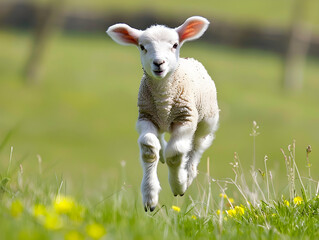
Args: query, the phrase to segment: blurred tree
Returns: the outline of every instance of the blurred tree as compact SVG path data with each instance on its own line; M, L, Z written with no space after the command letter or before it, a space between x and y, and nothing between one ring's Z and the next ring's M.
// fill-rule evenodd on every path
M309 6L311 6L311 0L294 0L294 3L292 11L292 23L288 40L288 44L284 58L284 66L283 87L284 89L293 90L298 90L302 88L303 82L303 71L308 50L310 45L312 33L310 24L307 24L307 14L309 14Z
M41 64L44 52L48 44L48 41L55 29L62 11L62 4L63 0L51 0L50 5L45 9L42 7L38 7L37 14L33 40L30 55L28 59L26 64L25 77L27 83L35 83L39 81L40 74L42 66Z

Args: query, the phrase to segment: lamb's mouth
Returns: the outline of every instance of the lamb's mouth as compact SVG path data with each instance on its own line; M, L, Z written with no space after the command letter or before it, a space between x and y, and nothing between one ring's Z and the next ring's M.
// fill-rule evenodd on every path
M153 70L154 74L157 76L162 76L164 72L164 70Z

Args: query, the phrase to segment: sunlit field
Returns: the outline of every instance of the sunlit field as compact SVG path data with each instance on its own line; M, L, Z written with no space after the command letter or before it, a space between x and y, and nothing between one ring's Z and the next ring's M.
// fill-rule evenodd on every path
M264 159L264 170L251 168L251 175L245 173L239 157L236 153L232 163L233 177L218 180L211 177L208 168L204 180L196 180L197 189L181 203L177 197L172 203L160 203L154 213L143 213L140 203L140 198L135 188L126 183L126 174L130 171L122 161L121 168L121 184L111 195L100 191L98 197L89 198L84 194L78 192L75 197L67 193L67 183L61 178L49 181L42 171L42 162L38 160L37 171L32 177L25 178L23 168L12 163L12 147L7 168L1 175L0 188L1 206L1 229L0 238L5 239L64 239L68 240L91 239L228 239L313 239L319 238L319 219L318 215L319 199L318 195L319 183L312 178L310 161L308 164L309 174L306 178L301 177L295 161L295 142L283 150L286 166L287 179L285 183L290 190L281 195L276 189L277 180L268 169L267 164L268 158ZM258 126L254 123L251 135L254 139L258 134ZM312 151L308 148L308 154Z
M215 238L272 238L277 239L290 237L312 239L318 236L318 190L319 126L318 92L319 60L307 58L303 91L288 94L279 87L282 74L282 61L279 55L258 50L238 49L204 43L200 41L185 44L180 52L183 57L195 57L203 63L216 83L221 116L219 129L212 147L205 153L199 166L199 176L183 198L173 198L167 179L167 166L159 164L159 176L162 188L160 195L160 204L153 214L145 214L142 206L139 187L142 178L135 127L137 115L137 94L142 71L137 50L133 47L125 47L115 44L104 34L59 33L51 40L43 61L42 75L38 84L26 85L22 77L31 41L30 32L0 31L0 163L1 239L147 239L151 237L156 239ZM294 159L301 175L295 174L295 196L290 195L291 181L287 176L285 160L281 147L289 155L287 146L294 141L296 145ZM234 179L242 174L246 176L250 191L257 191L257 197L253 203L248 192L241 193L239 189L229 178ZM261 191L251 176L253 161L257 164L255 170ZM259 136L252 136L253 120L259 124ZM313 152L307 154L311 165L311 180L308 172L309 168L306 149L310 144ZM240 161L242 172L233 171L235 162ZM61 211L59 204L62 199L66 205ZM265 154L267 158L267 171L265 167ZM46 222L53 220L52 227ZM40 213L34 213L39 206Z

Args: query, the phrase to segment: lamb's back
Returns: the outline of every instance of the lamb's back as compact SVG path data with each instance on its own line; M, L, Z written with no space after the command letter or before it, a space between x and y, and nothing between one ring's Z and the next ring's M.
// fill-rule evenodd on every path
M208 73L204 66L198 61L192 58L181 58L180 63L177 74L179 74L181 79L183 79L183 84L187 87L188 95L193 97L197 108L199 121L206 117L211 117L219 111L217 100L217 94L215 84Z

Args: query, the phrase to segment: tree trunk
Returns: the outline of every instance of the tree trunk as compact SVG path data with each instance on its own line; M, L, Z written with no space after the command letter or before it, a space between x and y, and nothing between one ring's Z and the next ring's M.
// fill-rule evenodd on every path
M305 24L303 20L305 15L305 9L308 3L308 0L295 0L292 18L292 24L286 53L284 57L284 67L283 88L287 90L292 90L296 91L301 89L303 84L303 71L308 50L310 45L312 33L311 32L311 28Z
M27 61L25 73L25 79L28 84L36 83L39 81L41 75L42 65L42 61L44 53L48 45L48 40L49 42L50 37L56 28L59 17L62 11L62 0L52 0L50 5L45 12L42 7L38 9L36 26L35 28L33 42L32 41L31 52L29 58Z

